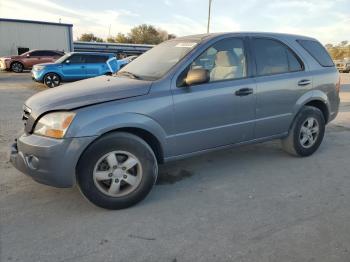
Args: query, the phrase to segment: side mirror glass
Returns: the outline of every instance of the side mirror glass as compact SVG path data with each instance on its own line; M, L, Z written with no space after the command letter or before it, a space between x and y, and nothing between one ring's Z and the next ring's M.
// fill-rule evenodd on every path
M193 69L189 70L185 79L185 84L189 86L192 85L200 84L209 82L210 78L209 73L209 71L205 69Z
M65 62L66 64L70 64L70 60L66 60Z
M30 54L27 54L26 57L30 57Z

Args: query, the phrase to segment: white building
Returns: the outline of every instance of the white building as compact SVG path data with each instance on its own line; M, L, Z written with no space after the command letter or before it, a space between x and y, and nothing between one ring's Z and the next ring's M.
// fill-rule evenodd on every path
M0 18L0 56L18 55L29 50L35 49L58 50L68 52L73 51L73 47L72 24L55 23L26 20L8 19Z

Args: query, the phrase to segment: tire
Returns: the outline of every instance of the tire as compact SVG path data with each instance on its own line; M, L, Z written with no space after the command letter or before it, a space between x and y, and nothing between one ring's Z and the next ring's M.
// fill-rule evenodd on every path
M48 73L44 76L43 81L44 85L49 88L51 88L59 86L61 82L61 79L59 75L55 73Z
M139 202L145 198L151 190L156 181L158 172L158 167L156 158L150 146L142 139L132 134L121 132L114 132L103 136L91 144L81 156L77 166L77 179L78 185L83 195L92 203L102 208L114 210L127 208Z
M18 62L13 62L11 65L11 71L16 72L14 73L19 73L23 72L24 66L22 63Z
M317 108L310 106L304 106L298 114L295 119L287 137L281 141L282 143L282 148L288 153L292 155L297 156L304 157L312 155L319 147L323 139L325 130L325 120L323 115L321 111Z

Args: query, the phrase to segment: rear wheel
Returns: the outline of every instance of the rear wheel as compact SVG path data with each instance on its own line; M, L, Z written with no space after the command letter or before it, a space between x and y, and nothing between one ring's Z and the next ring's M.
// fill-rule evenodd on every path
M54 73L49 73L45 75L43 79L43 82L47 87L52 88L60 85L61 81L59 75L58 75Z
M24 67L22 63L18 62L13 62L11 65L11 70L16 73L19 73L23 72Z
M294 121L293 125L289 133L288 137L282 140L282 146L285 151L293 155L300 156L308 156L314 153L318 148L323 140L325 128L325 121L322 112L317 108L309 106L305 106L299 113Z
M139 202L145 198L152 188L156 181L158 169L156 158L152 150L146 142L140 138L134 135L126 133L117 132L115 133L107 134L96 141L84 152L79 161L77 168L77 179L79 187L85 197L91 202L98 206L108 209L120 209L129 207Z

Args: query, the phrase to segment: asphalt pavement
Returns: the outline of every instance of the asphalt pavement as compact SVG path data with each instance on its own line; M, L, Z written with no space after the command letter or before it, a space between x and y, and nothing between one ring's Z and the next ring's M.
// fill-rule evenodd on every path
M29 74L0 73L0 261L22 261L26 262L53 261L82 261L86 262L107 261L163 261L178 262L185 261L306 262L316 262L350 261L350 74L342 74L341 110L336 120L327 126L325 138L319 150L312 156L305 158L292 157L282 151L278 141L269 142L221 151L170 163L161 167L158 182L151 193L143 202L129 209L117 211L109 211L93 206L82 197L77 188L67 189L57 189L39 184L14 169L8 161L8 149L13 140L23 128L21 117L22 103L31 95L45 89L42 85L32 82Z

